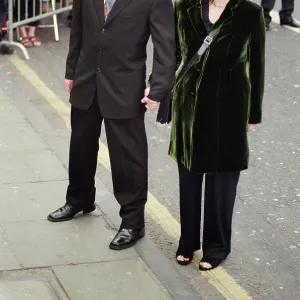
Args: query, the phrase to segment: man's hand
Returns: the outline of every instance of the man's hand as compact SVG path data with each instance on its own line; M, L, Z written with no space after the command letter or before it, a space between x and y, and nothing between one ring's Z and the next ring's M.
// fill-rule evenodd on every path
M150 88L147 88L144 93L144 98L140 101L145 104L146 108L149 110L154 110L158 108L159 104L159 102L155 101L149 99L148 96L150 92Z
M65 79L64 83L65 81L65 89L67 93L71 93L71 92L73 85L73 80Z
M254 124L248 124L248 132L254 131L256 129L256 125Z

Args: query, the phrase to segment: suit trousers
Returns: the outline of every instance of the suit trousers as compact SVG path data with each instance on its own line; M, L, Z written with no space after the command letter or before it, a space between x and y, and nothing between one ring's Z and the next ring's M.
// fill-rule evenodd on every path
M66 197L67 203L82 208L94 204L96 191L95 186L95 177L97 165L97 160L101 127L104 120L110 159L112 176L114 195L121 207L120 214L122 221L121 228L131 229L144 227L144 210L147 199L148 185L148 147L144 120L145 114L144 112L136 118L130 119L104 119L99 109L98 102L95 98L90 108L86 111L80 110L74 107L71 110L71 126L72 130L71 137L69 159L69 184Z
M180 202L181 234L177 255L183 255L188 258L192 257L194 252L200 249L201 216L202 186L203 180L205 175L204 210L203 247L203 254L205 258L226 259L231 250L231 243L232 221L233 212L240 172L235 172L208 174L201 174L189 172L184 166L179 165Z
M279 14L280 14L280 19L283 20L290 20L294 11L294 0L282 0L282 8ZM267 25L268 24L272 21L271 20L270 11L274 9L275 3L276 0L262 0L261 4L264 10L265 21Z

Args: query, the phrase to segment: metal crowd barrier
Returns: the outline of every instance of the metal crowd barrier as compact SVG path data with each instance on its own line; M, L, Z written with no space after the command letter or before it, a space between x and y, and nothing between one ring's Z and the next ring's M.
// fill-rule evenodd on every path
M57 15L63 13L72 9L72 0L8 0L8 15L7 30L8 40L1 41L1 43L6 45L20 48L24 55L27 60L29 59L29 55L26 47L20 43L18 27L23 26L28 26L30 23L38 21L49 18L53 18L53 23L49 25L39 25L39 27L54 27L54 32L55 40L59 42L59 30L57 18ZM18 33L15 36L15 31ZM14 40L16 36L17 41Z

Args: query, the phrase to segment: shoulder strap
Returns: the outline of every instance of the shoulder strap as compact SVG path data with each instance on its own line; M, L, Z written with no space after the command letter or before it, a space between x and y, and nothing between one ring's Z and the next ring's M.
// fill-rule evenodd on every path
M191 59L187 64L186 67L183 68L179 74L176 80L175 87L177 84L189 70L195 63L201 55L203 55L206 50L210 45L212 42L218 31L218 29L213 29L210 33L204 40L204 41L197 52Z

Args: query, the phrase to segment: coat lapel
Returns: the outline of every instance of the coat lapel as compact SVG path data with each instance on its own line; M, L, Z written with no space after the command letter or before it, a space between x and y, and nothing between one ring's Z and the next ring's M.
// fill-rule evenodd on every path
M195 31L199 37L202 35L199 33L204 31L202 30L206 30L205 27L204 23L203 23L201 15L202 15L201 6L199 1L191 0L190 1L190 6L187 10L187 11L189 18L190 21Z
M126 7L132 0L116 0L116 1L113 6L111 11L104 25L108 24L110 22Z
M202 7L202 0L189 0L190 4L190 6L187 10L189 17L191 23L195 31L198 35L199 36L201 36L201 32L205 31L206 33L206 29L205 26L203 22ZM237 7L240 1L243 1L241 0L230 0L219 19L215 24L214 27L215 28L220 25L222 25L234 16L234 11Z
M96 11L99 17L101 24L102 25L104 25L105 21L104 16L104 0L93 0L95 4L96 8Z

